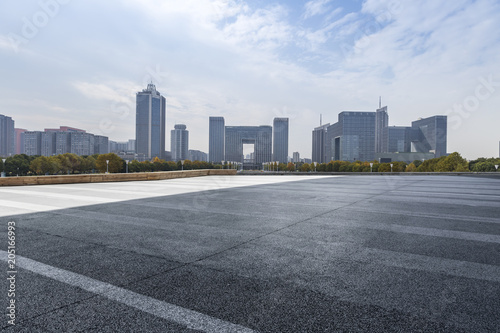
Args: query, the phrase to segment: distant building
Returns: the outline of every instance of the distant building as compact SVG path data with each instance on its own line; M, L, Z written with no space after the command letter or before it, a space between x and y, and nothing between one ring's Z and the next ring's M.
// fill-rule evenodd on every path
M436 157L446 156L447 152L447 116L433 116L431 117L417 120L412 122L413 138L412 136L411 151L414 152L421 152L425 153L429 152L433 152Z
M300 161L300 153L298 152L293 152L293 158L292 162L295 163L300 163L301 159Z
M135 150L129 150L129 143L127 142L118 142L110 140L107 142L109 142L108 147L109 145L109 152L114 153L132 152Z
M338 116L338 122L327 127L327 161L334 160L354 161L358 160L365 161L369 161L375 159L375 112L363 111L343 111Z
M189 158L188 159L192 161L198 161L207 162L208 160L208 155L205 153L201 151L197 150L189 150L188 154L189 156Z
M15 128L15 149L14 153L17 154L23 154L24 152L24 146L23 142L22 135L25 131L28 131L25 129Z
M379 100L379 109L376 110L375 117L375 153L384 152L384 143L387 141L384 141L384 131L388 126L389 123L388 118L387 106L382 107Z
M188 159L189 139L189 131L186 130L186 125L182 124L177 124L171 132L171 145L172 161L178 161Z
M43 131L45 132L41 132L41 148L40 155L45 156L51 156L55 154L55 146L56 144L55 133L49 132Z
M130 139L128 140L127 151L131 152L135 152L136 146L136 140L134 139Z
M253 161L254 165L247 167L252 168L256 168L263 163L272 161L272 135L273 131L271 126L225 126L225 160L227 161L244 163L243 144L253 144L255 160Z
M157 157L162 158L165 151L165 137L166 115L166 99L156 89L155 85L151 83L143 91L136 94L136 153L144 155L148 160Z
M30 156L37 155L41 155L41 145L42 133L44 133L45 132L37 131L27 131L22 134L24 145L24 146L23 150L26 155Z
M104 136L96 135L94 137L94 153L97 154L105 154L109 153L109 141L108 137Z
M4 115L0 115L0 156L4 157L11 156L15 154L15 132L14 127L15 123L12 118Z
M93 155L95 147L95 138L93 134L81 132L71 132L70 135L71 153L81 156L82 155Z
M219 163L225 159L225 122L223 117L209 117L209 162Z
M277 161L281 163L288 163L288 151L289 129L289 118L274 118L273 125L273 157L274 161Z
M329 123L318 127L313 130L312 135L312 162L324 163L328 162L326 154L327 148L326 150L327 138L327 129L330 125Z

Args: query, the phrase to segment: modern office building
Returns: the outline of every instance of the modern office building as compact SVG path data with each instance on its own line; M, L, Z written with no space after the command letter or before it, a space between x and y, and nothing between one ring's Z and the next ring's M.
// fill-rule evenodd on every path
M289 123L289 118L274 118L273 125L273 160L282 163L288 163L288 155Z
M251 169L260 168L261 163L272 161L272 126L225 126L225 160L227 161L244 163L243 144L250 144L254 146L254 156L253 165L246 165L246 167Z
M186 125L182 124L176 124L171 132L171 148L172 160L175 161L185 160L188 159L189 141L189 131L186 130Z
M384 143L387 143L384 140L384 131L388 126L389 122L388 117L387 106L381 107L381 101L379 101L379 107L376 111L375 118L375 153L384 152Z
M431 117L417 120L412 122L412 136L411 151L423 153L431 152L435 154L435 158L447 155L447 116L433 116Z
M292 162L295 163L300 163L301 159L300 161L300 153L298 152L293 152L293 157Z
M381 150L375 153L392 153L399 152L397 153L407 152L411 152L412 127L396 126L392 126L390 127L385 127L382 132L382 143Z
M156 89L155 85L151 83L143 91L136 94L136 153L144 155L147 159L151 159L155 157L163 158L165 150L165 137L166 115L166 99Z
M330 125L329 123L320 126L314 129L312 133L312 161L319 163L324 163L328 162L326 154L327 148L326 150L327 129ZM295 163L295 158L294 161Z
M15 132L14 127L15 123L12 118L4 115L0 115L0 156L4 157L11 156L15 154Z
M196 161L207 162L208 160L208 155L204 152L197 150L189 150L188 153L189 157L188 159L192 161Z
M327 161L333 160L356 161L356 160L367 161L373 160L375 156L375 123L376 113L365 111L343 111L338 116L338 122L331 125L327 128L327 143L326 147Z
M215 163L219 163L225 159L225 122L223 117L209 117L209 161Z

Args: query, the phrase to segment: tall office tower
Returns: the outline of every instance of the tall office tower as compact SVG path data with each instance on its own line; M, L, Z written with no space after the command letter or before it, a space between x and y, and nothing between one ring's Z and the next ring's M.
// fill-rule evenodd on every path
M15 149L14 154L22 154L24 153L23 148L24 150L23 136L22 134L28 130L24 129L15 128L14 130L15 132Z
M225 160L225 122L223 117L209 117L209 161L211 162L218 163Z
M447 116L433 116L431 117L417 120L412 122L412 126L411 151L414 152L423 152L421 153L433 152L436 157L446 156L447 150Z
M272 161L272 126L226 126L225 133L225 160L228 161L244 163L243 148L243 144L253 144L254 148L254 155L253 166L250 168L260 167L262 163Z
M186 130L186 125L182 124L177 124L171 132L171 152L173 161L178 161L188 159L189 141L189 131Z
M273 157L274 161L277 161L281 163L288 163L288 152L289 130L289 118L274 118L273 125Z
M15 151L15 141L14 120L10 117L4 115L0 115L0 156L5 157L9 156L14 155Z
M383 146L388 144L383 140L384 136L383 133L384 129L388 127L388 119L387 106L381 107L381 102L379 99L379 109L376 110L375 121L375 153L385 152Z
M403 126L391 126L383 129L382 140L382 151L377 153L407 153L411 152L411 138L412 128Z
M318 127L313 130L312 135L312 161L319 163L325 163L329 161L326 157L326 139L327 129L330 125L329 123Z
M375 159L375 124L376 112L363 112L343 111L338 116L338 122L329 126L327 130L327 159L330 160L357 161L355 160L368 161Z
M127 147L127 151L131 152L135 152L135 148L136 142L134 139L129 139L128 142Z
M109 153L109 138L105 136L95 135L94 138L94 153L97 154L105 154Z
M138 92L136 96L136 153L144 155L146 159L151 159L155 157L163 158L165 151L165 137L166 115L166 99L156 89L155 84L151 83L142 92Z
M27 131L23 133L24 149L23 149L25 154L29 156L37 155L41 155L41 137L43 132L39 131Z

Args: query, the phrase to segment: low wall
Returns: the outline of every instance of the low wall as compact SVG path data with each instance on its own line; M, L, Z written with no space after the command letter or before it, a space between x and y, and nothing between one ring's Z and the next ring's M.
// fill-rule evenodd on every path
M96 174L68 175L33 176L13 177L8 177L0 178L0 186L12 186L35 185L61 184L84 183L109 182L137 181L158 180L193 177L216 175L235 175L237 171L235 170L207 169L200 170L170 171L155 172L133 173Z

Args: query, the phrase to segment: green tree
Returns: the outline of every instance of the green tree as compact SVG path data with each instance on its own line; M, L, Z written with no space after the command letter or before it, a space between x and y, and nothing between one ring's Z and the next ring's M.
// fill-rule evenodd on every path
M458 152L454 152L447 156L443 159L440 159L436 165L435 170L437 172L464 172L469 171L469 166L467 160L461 157L461 156Z
M295 164L291 162L290 161L287 165L287 169L290 173L291 172L295 171Z
M477 172L494 172L496 171L495 164L486 161L484 162L475 163L474 167L473 167L472 171Z
M21 176L30 174L30 162L39 156L30 156L23 154L18 154L13 156L6 158L5 165L5 170L6 174L11 176L19 174Z
M83 157L80 166L80 171L83 173L89 173L96 169L96 159L92 156L88 156L84 158Z
M311 169L309 164L307 163L305 163L301 165L300 170L302 172L309 172Z
M378 168L378 172L391 172L391 168L390 163L381 163Z
M339 172L352 172L353 168L353 164L347 161L343 161L341 162L340 163Z
M117 155L113 153L109 153L107 154L100 154L97 159L96 162L96 167L99 171L99 172L103 173L107 170L111 173L117 173L122 172L124 163L124 160L122 159ZM108 165L106 161L109 161L109 165Z
M407 167L405 171L408 172L415 172L417 168L414 163L410 163Z

